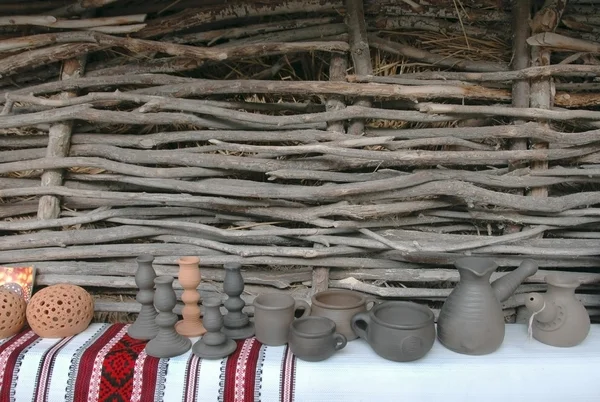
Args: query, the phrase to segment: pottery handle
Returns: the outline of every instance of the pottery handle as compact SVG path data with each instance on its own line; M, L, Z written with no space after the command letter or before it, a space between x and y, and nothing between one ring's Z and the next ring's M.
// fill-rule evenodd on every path
M377 304L382 303L378 299L372 296L366 296L366 300L365 305L368 312L371 308L372 308Z
M338 351L344 348L347 344L347 339L344 335L339 333L335 333L334 336L334 340L336 341L335 350Z
M302 318L310 315L311 311L311 307L306 301L300 300L296 300L295 307L295 313L299 310L303 310L303 311L302 315L298 318Z
M366 340L367 336L368 327L370 323L369 313L358 313L353 316L351 320L351 326L354 332L360 337Z

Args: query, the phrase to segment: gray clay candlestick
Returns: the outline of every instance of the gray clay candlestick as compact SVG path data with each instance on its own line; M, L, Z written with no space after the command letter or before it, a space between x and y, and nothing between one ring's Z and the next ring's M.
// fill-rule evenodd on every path
M241 311L245 307L245 303L240 296L244 288L244 281L241 272L241 264L237 263L227 263L223 265L226 272L223 285L223 290L228 296L227 300L223 303L228 311L224 318L224 325L222 331L232 339L245 339L254 336L254 326L247 315Z
M194 354L201 358L210 359L220 359L230 355L237 349L237 343L220 331L223 325L223 317L220 311L221 301L215 297L204 299L203 305L205 309L203 322L205 327L208 332L202 336L202 338L195 343L192 349Z
M136 259L138 266L135 276L135 281L139 290L136 296L136 301L141 304L141 309L136 320L128 329L128 335L134 339L147 340L154 338L158 332L158 327L155 321L157 313L153 303L154 299L154 281L156 274L152 264L154 260L153 255L143 254Z
M159 276L154 280L156 287L154 303L159 312L155 321L159 328L156 337L149 341L146 347L146 351L147 355L159 358L168 358L177 356L183 354L191 348L191 340L179 334L175 331L174 327L178 320L178 316L173 311L177 301L173 286L174 277L168 276Z

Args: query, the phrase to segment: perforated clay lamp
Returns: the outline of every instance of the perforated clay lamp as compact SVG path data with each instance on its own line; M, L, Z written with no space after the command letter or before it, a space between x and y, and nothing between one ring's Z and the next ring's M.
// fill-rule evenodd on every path
M26 313L27 320L34 333L43 338L62 338L76 335L87 329L93 317L94 309L94 302L92 296L83 288L75 285L65 284L58 284L49 286L35 293L28 303Z
M527 295L525 305L532 314L529 321L530 336L545 344L558 347L572 347L578 345L586 339L590 331L590 317L584 306L575 296L575 290L580 286L580 282L571 276L555 274L546 275L545 280L548 286L546 294L532 293Z
M8 338L18 333L22 329L25 324L26 312L26 307L27 305L22 295L16 292L11 290L7 287L2 287L0 290L0 338Z

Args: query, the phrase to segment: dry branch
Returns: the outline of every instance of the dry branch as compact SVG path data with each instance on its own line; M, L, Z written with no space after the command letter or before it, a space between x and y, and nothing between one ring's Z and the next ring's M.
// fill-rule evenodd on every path
M280 31L288 31L297 29L329 24L334 21L334 17L322 17L318 18L312 18L277 21L250 25L198 32L175 36L171 35L167 35L161 39L166 41L180 44L208 42L207 45L212 45L215 41L227 39L236 39L247 36L255 38L258 36L265 38L267 34Z
M453 80L483 82L496 82L555 76L565 77L574 76L586 76L593 77L600 74L600 66L596 65L555 65L528 67L513 71L483 72L459 72L433 71L413 73L407 73L400 76L390 76L384 78L391 79L395 77L407 79L430 80L434 79L443 80ZM367 81L372 77L355 77L359 81ZM380 79L385 77L376 77Z
M371 75L373 70L372 67L370 51L367 35L367 31L362 0L345 0L346 12L345 21L349 35L350 53L355 74L364 75ZM364 128L364 121L358 120L352 120L348 127L348 133L352 135L362 135ZM362 97L354 99L354 105L365 107L371 107L371 102L368 98Z
M253 44L245 44L237 46L211 47L212 48L191 46L164 42L112 36L98 32L83 31L81 32L66 32L50 34L43 34L0 41L0 50L4 51L22 49L56 43L90 42L103 47L122 47L134 52L160 52L175 56L185 57L200 60L206 60L219 61L239 59L250 57L258 57L285 53L316 51L341 52L347 51L349 47L347 43L343 42L324 41L288 43L284 42Z
M579 39L572 38L551 32L546 32L538 34L532 36L527 39L527 43L532 46L537 46L550 48L554 50L565 51L571 51L589 53L600 53L600 43L596 43Z
M498 106L469 106L442 104L423 103L416 105L420 111L433 114L488 115L518 117L532 119L542 119L562 121L567 121L580 119L587 120L600 121L600 112L587 110L550 110L543 108L517 108Z
M511 68L518 71L529 67L530 61L530 52L528 48L526 40L530 35L530 29L529 22L530 18L531 0L512 1L513 12L512 27L514 34L512 49L514 54ZM519 80L512 83L512 106L515 108L529 108L530 84L528 80ZM524 139L516 139L510 142L510 149L515 150L522 150L527 149L527 141ZM523 124L524 120L515 119L512 124ZM511 169L522 167L521 165L511 165Z
M567 3L567 0L546 0L542 8L534 15L531 25L531 34L537 34L543 31L547 33L556 30L559 24ZM554 96L555 88L552 87L553 81L551 77L544 79L535 79L531 81L530 100L530 107L545 109L551 109L554 105ZM531 63L535 66L546 66L551 64L551 52L547 49L535 47L531 49ZM549 192L546 187L531 188L530 194L534 197L547 197ZM548 161L532 161L531 165L532 169L548 169ZM532 141L530 148L535 149L549 149L549 143ZM549 126L549 121L541 121L540 125L545 126ZM528 38L527 43L531 44Z
M66 121L52 125L49 130L47 147L45 157L51 158L56 157L64 157L68 156L73 125L73 121ZM60 214L60 198L53 196L42 196L39 201L38 215L38 219L56 219ZM64 62L62 67L61 80L67 80L83 76L86 66L87 60L86 56L80 56L79 58L71 59ZM41 186L58 186L62 185L64 172L59 170L48 170L42 173L41 180ZM71 91L60 94L59 97L63 99L73 98L77 96L76 92Z
M5 57L0 65L0 76L13 75L20 72L26 68L30 69L47 65L56 62L74 58L103 49L102 45L91 43L69 43L28 51L12 56Z
M96 168L126 175L145 177L158 178L162 177L167 178L212 177L226 175L226 172L213 169L208 169L200 167L190 167L156 168L122 163L100 158L72 157L64 158L48 158L28 160L26 164L18 163L6 163L0 164L0 173L6 173L37 169L60 169L84 166Z
M259 16L268 16L284 14L301 13L333 13L332 4L326 1L318 0L308 0L304 1L284 0L276 5L268 4L223 4L218 6L192 9L189 9L170 16L151 21L147 27L135 36L143 38L156 37L162 35L192 28L208 22L222 21L232 19L245 18Z
M522 125L514 126L499 125L495 126L473 127L460 127L413 129L371 129L367 130L367 135L388 136L393 136L397 139L418 139L442 137L447 136L469 140L481 140L495 138L505 138L509 139L520 138L533 138L539 140L561 144L578 145L582 145L594 142L600 141L600 130L593 130L582 132L564 133L556 131L549 127L540 125L534 122L530 122Z
M56 17L64 17L78 15L82 14L92 9L98 8L114 3L119 0L79 0L74 3L53 10L48 13L49 14Z

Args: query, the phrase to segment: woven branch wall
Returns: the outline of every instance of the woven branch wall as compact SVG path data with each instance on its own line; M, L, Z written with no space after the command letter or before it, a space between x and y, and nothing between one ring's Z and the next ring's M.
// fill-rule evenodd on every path
M438 309L459 278L452 261L463 255L492 256L500 266L495 277L515 268L524 257L536 260L541 268L504 305L508 321L521 314L525 292L545 290L544 275L559 269L582 280L578 295L594 317L599 309L600 167L600 24L595 1L424 1L358 0L216 1L180 1L82 0L75 2L50 0L0 4L0 132L0 265L35 265L38 286L67 282L84 286L95 295L98 312L135 313L135 256L153 253L158 273L177 275L179 256L199 255L203 273L202 296L221 294L222 263L236 261L245 264L246 302L265 291L286 292L304 300L325 287L352 289L385 298L409 299Z

